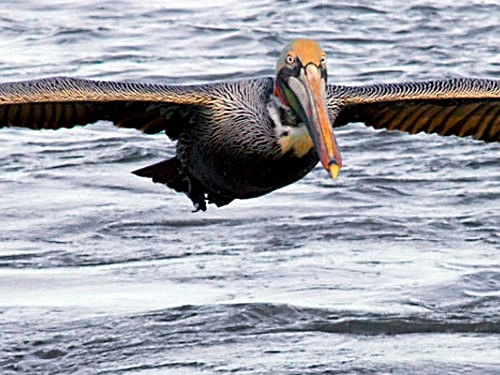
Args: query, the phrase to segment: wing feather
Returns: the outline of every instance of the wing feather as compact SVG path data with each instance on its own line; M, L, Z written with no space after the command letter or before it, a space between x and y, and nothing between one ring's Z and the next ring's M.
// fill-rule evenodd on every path
M452 135L463 137L469 136L489 142L500 142L500 81L488 79L470 79L458 79L371 85L354 87L342 86L329 86L329 101L333 105L341 100L343 107L333 126L341 126L351 122L361 122L378 129L397 130L415 134L420 132L435 133L445 136Z
M29 81L0 84L0 127L15 126L37 129L51 129L66 128L93 123L99 120L108 120L121 127L135 128L147 133L156 133L165 130L169 136L175 138L184 122L200 107L214 102L210 85L174 86L140 83L96 81L64 77L54 77Z

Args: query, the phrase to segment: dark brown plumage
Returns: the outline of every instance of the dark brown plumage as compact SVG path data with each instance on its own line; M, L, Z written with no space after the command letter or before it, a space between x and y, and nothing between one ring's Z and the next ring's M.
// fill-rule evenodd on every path
M177 154L174 158L133 172L139 175L151 178L189 196L197 209L205 210L207 202L222 206L234 199L250 198L262 195L300 179L320 161L334 178L342 164L332 129L353 122L361 122L379 129L399 130L414 134L420 132L471 137L488 142L500 142L500 81L483 79L460 79L351 87L347 86L326 85L326 68L322 50L313 41L297 40L285 47L278 64L276 79L266 78L188 86L155 85L139 83L107 82L58 77L22 82L0 84L0 127L17 126L35 129L55 129L93 123L100 120L112 121L118 127L135 128L149 134L163 132L177 142ZM328 115L322 116L322 106Z

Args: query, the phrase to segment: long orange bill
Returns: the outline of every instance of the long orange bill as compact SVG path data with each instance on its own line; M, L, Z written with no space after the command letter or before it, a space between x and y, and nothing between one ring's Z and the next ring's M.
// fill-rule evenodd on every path
M341 157L334 133L328 115L326 101L326 84L321 75L320 69L310 62L301 72L298 78L291 78L288 82L289 87L294 93L302 108L305 122L317 151L321 162L323 166L329 173L332 178L336 179L339 171L342 166L342 162Z

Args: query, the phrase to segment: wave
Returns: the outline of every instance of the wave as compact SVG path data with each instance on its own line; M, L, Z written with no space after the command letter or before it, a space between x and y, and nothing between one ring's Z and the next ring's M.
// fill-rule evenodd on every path
M297 332L320 332L359 335L393 335L423 333L481 333L496 334L500 333L500 319L472 316L444 313L440 316L426 317L421 314L409 315L382 313L372 313L345 311L339 311L328 309L299 307L287 304L259 303L241 303L243 304L198 306L186 306L147 314L141 317L151 321L156 321L158 325L167 324L174 324L178 327L190 328L207 332L235 332L253 334Z

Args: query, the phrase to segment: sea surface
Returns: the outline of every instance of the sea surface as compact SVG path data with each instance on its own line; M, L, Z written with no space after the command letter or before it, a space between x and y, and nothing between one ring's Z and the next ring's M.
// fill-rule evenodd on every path
M336 131L345 165L335 182L319 166L301 181L263 197L193 214L191 202L184 196L129 172L172 156L175 147L163 134L148 136L101 122L91 126L57 131L36 131L14 128L0 130L0 374L16 374L495 374L500 372L500 145L459 138L382 132L355 123ZM286 43L296 37L316 38L328 54L329 82L350 85L452 77L500 77L500 4L497 0L391 1L192 1L2 0L0 7L0 82L61 75L99 79L176 83L196 83L273 74L279 52Z

